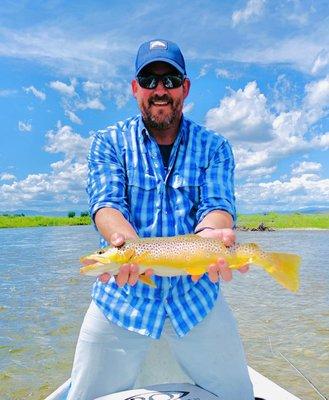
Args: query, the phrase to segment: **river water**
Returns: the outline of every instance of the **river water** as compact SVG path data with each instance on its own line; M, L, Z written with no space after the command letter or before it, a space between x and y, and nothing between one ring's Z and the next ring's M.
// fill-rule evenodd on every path
M93 278L81 277L78 272L80 256L98 247L98 236L91 226L61 227L0 229L0 400L42 399L69 377L77 337L82 320L89 303ZM297 294L292 294L278 285L260 269L253 266L248 274L242 275L236 271L232 282L223 284L223 291L234 312L245 347L249 365L304 400L318 400L318 396L305 381L279 354L283 354L310 379L325 395L329 393L329 231L280 230L273 232L238 232L240 242L254 241L267 250L295 252L302 256L301 289ZM174 376L176 382L189 381L176 364L168 359L166 342L156 341L142 370L138 382L144 384L163 383ZM167 369L159 359L167 360Z

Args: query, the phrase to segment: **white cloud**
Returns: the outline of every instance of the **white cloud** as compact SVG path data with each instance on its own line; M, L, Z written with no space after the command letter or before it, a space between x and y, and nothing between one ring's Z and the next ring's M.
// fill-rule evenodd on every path
M314 162L302 161L292 169L292 175L301 175L307 172L308 173L313 172L317 172L321 170L322 166L320 163Z
M232 15L232 22L233 26L235 26L242 22L247 22L255 17L259 17L263 12L265 1L266 0L249 0L247 3L245 8L235 11Z
M104 85L104 89L107 93L107 95L109 98L114 100L116 105L119 109L125 106L131 97L132 96L131 91L131 84L126 81L116 81L115 83L112 81L107 81Z
M87 109L100 110L105 110L105 106L102 103L99 98L95 98L93 99L89 99L85 102L80 102L76 104L77 108L83 110Z
M323 150L328 150L329 148L329 132L328 132L321 134L317 135L313 138L312 138L310 143L311 147L312 148L316 149L317 148Z
M316 198L321 199L324 195L327 199L329 195L329 179L325 179L321 180L318 175L314 174L304 174L300 176L296 176L291 177L289 181L284 181L276 180L272 182L262 183L259 184L260 189L264 190L261 198L269 198L270 196L275 199L277 199L285 193L287 195L295 195L299 194L303 196L312 195L311 191L316 191Z
M194 102L191 102L189 103L185 105L184 104L183 113L186 114L187 114L191 112L194 107Z
M91 142L91 138L83 138L78 134L74 132L70 126L66 125L62 126L60 122L57 125L57 131L51 130L46 133L46 137L49 143L45 147L45 151L52 153L65 153L65 160L72 160L76 159L80 162L84 163L86 160L87 153Z
M72 80L70 85L67 84L63 82L56 80L58 81L54 81L50 82L49 86L53 89L61 93L62 95L71 97L75 95L75 87L77 83L76 80Z
M233 74L228 70L224 68L216 68L215 71L217 78L221 78L232 79L236 76Z
M327 103L327 81L323 79L306 85L304 98L299 109L297 108L286 111L277 112L267 104L267 99L260 91L255 82L249 82L244 89L230 90L229 94L221 100L219 107L209 110L206 116L206 126L219 132L232 141L236 160L237 178L250 180L255 179L269 179L271 174L275 171L280 160L295 154L302 154L310 150L325 150L329 148L329 132L317 133L312 131L313 124L317 123L323 116L328 115L329 111L326 107Z
M306 116L303 110L291 110L291 111L279 113L273 120L273 127L278 137L281 137L283 139L294 137L302 137L307 130L308 129L308 125L307 121Z
M262 142L273 139L272 124L272 117L266 106L266 98L258 89L256 82L249 82L244 89L240 89L235 92L232 89L230 95L221 100L219 107L211 109L207 112L206 119L206 126L210 129L212 129L224 134L228 138L240 141Z
M211 66L211 64L204 64L201 68L199 74L196 79L198 79L206 75L208 72Z
M8 181L12 180L16 178L15 175L8 173L1 173L0 176L0 180L4 181Z
M262 181L270 179L273 173L277 170L277 166L261 166L262 162L257 161L255 162L261 165L259 167L255 167L255 165L252 165L251 160L249 160L249 166L245 166L243 165L243 161L241 159L241 161L237 163L236 171L240 179L245 178L247 183L248 182L253 182L261 180Z
M314 64L314 60L324 46L329 46L329 39L327 39L327 29L323 28L321 29L317 26L314 31L302 34L284 37L270 36L260 37L259 40L254 40L245 45L243 43L237 44L229 51L222 54L221 61L232 61L246 63L254 63L262 65L268 64L273 65L286 64L293 68L310 74Z
M45 150L52 153L64 153L64 159L50 165L51 171L47 173L30 174L25 179L19 180L15 180L13 183L0 185L0 209L11 209L24 208L28 207L32 209L41 210L53 209L55 207L63 208L63 204L68 208L75 206L85 209L87 200L85 192L86 179L87 175L87 165L86 158L92 137L84 138L72 130L71 126L62 126L59 122L57 128L58 129L47 132L46 137L48 142L46 146Z
M37 62L47 66L67 76L100 77L107 77L116 75L116 67L121 61L123 53L127 58L127 50L136 51L136 45L131 43L130 36L122 34L118 37L110 31L105 34L103 29L98 35L94 30L81 34L71 25L77 25L70 20L70 27L68 21L61 23L56 19L43 24L33 24L24 29L11 29L4 27L0 27L0 56L19 58ZM115 64L113 60L119 60Z
M285 112L298 107L299 95L300 90L296 87L296 83L290 79L289 80L285 74L280 74L277 78L272 91L272 105L277 112Z
M89 81L86 81L82 83L83 90L88 94L88 95L98 97L100 96L103 86L101 83Z
M72 111L68 110L65 110L65 114L70 120L72 122L76 124L77 124L81 125L82 123L81 119Z
M37 90L34 86L31 86L27 87L23 87L24 91L27 93L31 93L36 97L42 100L45 100L46 98L46 94L43 92L39 90Z
M17 93L17 90L7 89L4 89L0 90L0 97L7 97L13 95Z
M31 123L27 122L19 121L18 124L18 129L23 132L29 132L32 130L32 126Z
M319 109L329 108L329 75L323 79L313 82L307 84L305 88L306 96L304 102L307 108L308 107Z
M329 73L329 51L325 49L322 49L316 56L311 69L311 73L313 74L317 74L319 73L328 71Z
M273 210L294 210L308 206L323 206L324 200L329 198L329 179L321 179L317 174L303 174L300 176L294 176L285 180L276 180L269 182L256 183L252 182L237 186L236 194L238 203L240 208L246 208L252 212L259 212Z

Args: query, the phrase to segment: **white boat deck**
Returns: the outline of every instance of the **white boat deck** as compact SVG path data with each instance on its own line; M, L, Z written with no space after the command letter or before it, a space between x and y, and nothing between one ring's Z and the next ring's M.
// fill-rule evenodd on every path
M212 400L214 396L207 392L194 386L189 378L183 372L173 358L167 343L164 339L155 342L143 366L135 386L138 390L127 391L101 397L96 400L124 400L128 399L144 390L145 392L149 388L154 391L156 386L157 390L165 390L166 392L174 390L184 390L184 384L191 390L193 395L190 400ZM255 397L264 400L302 400L265 377L253 369L249 367L249 372L254 388ZM66 400L66 397L70 382L68 379L63 385L44 400ZM164 396L156 397L149 400L167 400ZM201 390L200 394L202 397L197 396L195 390ZM169 400L176 400L179 398L174 396ZM150 399L146 395L145 400ZM189 400L187 396L183 400ZM139 396L138 400L142 400Z

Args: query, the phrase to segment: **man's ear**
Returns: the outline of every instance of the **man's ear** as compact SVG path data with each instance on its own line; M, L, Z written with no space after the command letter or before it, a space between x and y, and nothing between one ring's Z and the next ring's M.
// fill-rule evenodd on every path
M135 98L136 98L137 88L137 82L134 78L134 80L132 80L131 85L132 93Z
M184 99L188 96L191 84L190 80L187 78L186 78L183 83L183 91Z

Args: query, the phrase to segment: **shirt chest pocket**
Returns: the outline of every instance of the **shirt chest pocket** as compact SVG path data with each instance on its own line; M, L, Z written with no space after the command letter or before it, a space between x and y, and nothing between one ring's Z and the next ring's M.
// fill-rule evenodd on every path
M192 167L188 172L184 173L185 172L180 173L178 172L174 173L169 183L169 187L174 191L174 198L176 198L176 208L181 205L185 208L197 208L200 201L200 189L203 180L203 176L201 168L196 167Z
M145 229L153 224L155 216L154 213L154 206L157 201L157 190L158 186L156 177L148 174L144 174L136 170L128 170L127 173L127 187L126 185L128 204L130 210L134 226L137 230L141 229Z
M144 194L147 195L147 193L156 190L157 186L157 179L155 176L139 172L133 169L129 169L127 172L127 187L128 195L131 199L135 196L141 198Z

